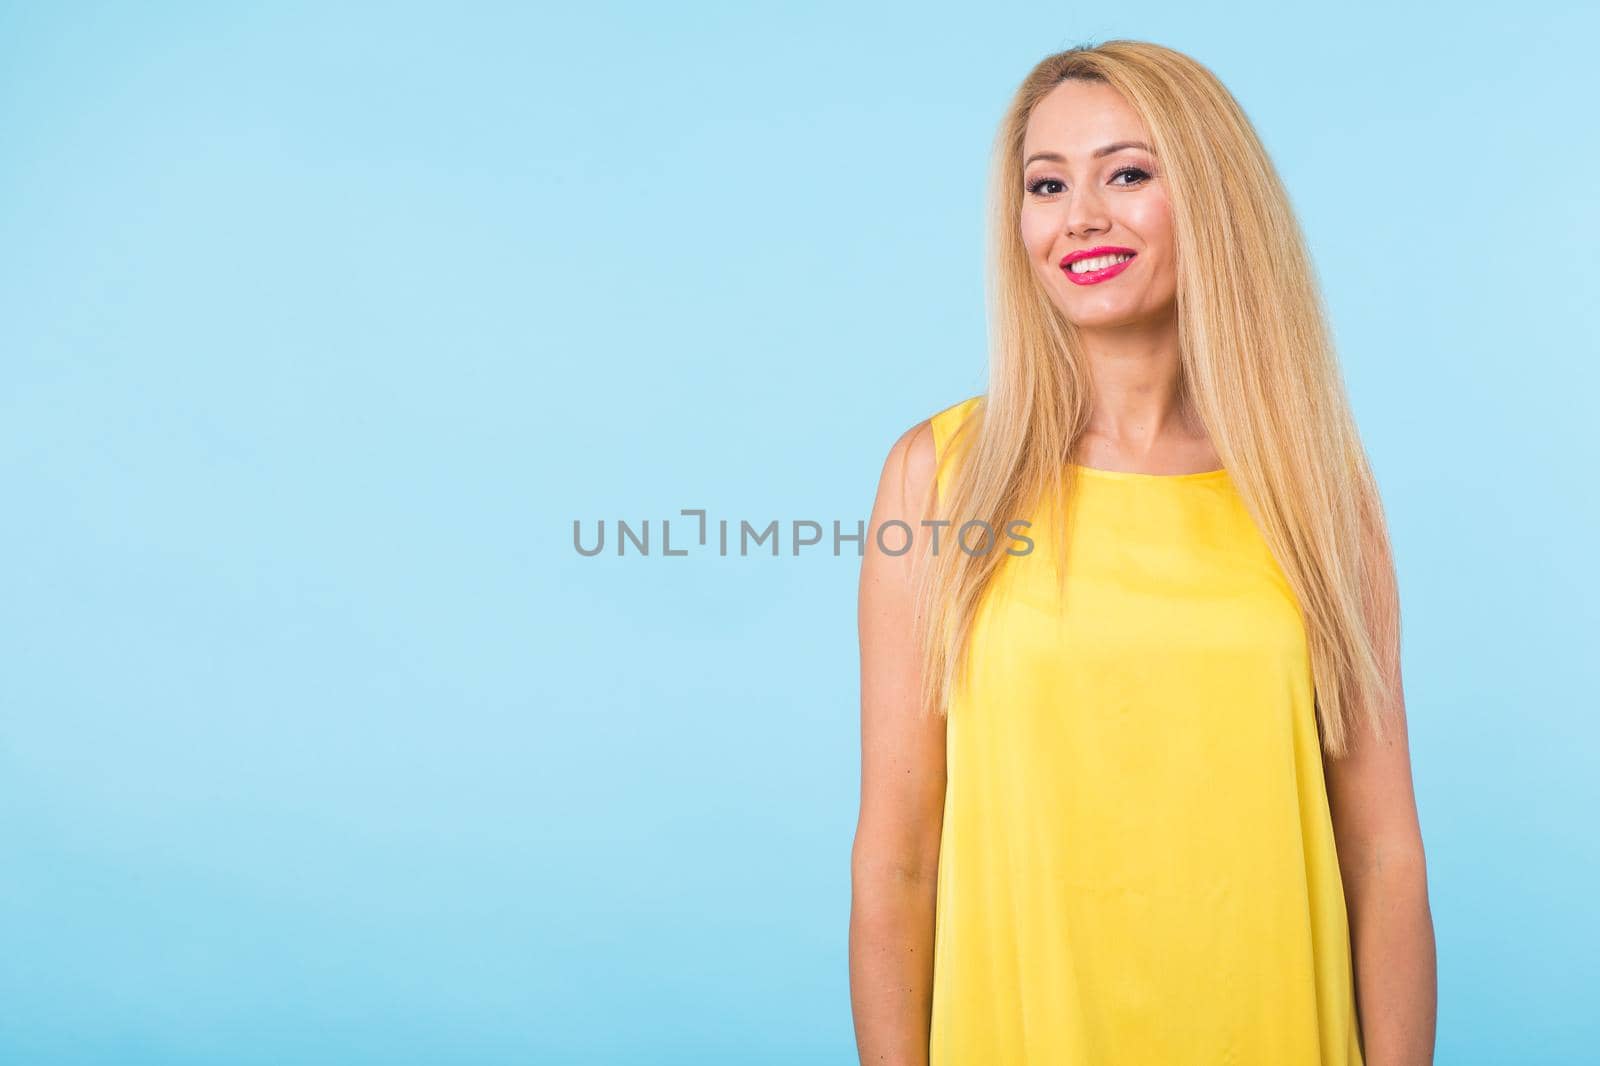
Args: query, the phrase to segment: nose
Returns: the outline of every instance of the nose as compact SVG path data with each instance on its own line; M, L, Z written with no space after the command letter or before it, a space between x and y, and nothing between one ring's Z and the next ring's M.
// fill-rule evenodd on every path
M1066 236L1074 240L1081 240L1089 236L1104 233L1110 226L1105 212L1103 199L1093 187L1082 186L1071 191L1067 197L1063 221Z

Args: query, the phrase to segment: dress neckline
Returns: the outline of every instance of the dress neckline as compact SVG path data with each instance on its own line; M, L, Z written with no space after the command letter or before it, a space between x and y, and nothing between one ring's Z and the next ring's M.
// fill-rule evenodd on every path
M1212 480L1226 477L1228 472L1225 467L1214 470L1180 474L1158 474L1108 470L1072 463L1071 466L1081 473L1097 478L1112 480L1145 481L1179 481Z

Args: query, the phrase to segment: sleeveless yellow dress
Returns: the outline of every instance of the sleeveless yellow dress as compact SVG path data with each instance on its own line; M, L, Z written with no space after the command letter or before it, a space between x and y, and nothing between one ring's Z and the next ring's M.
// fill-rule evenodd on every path
M1032 554L1007 558L976 617L967 675L951 699L947 729L947 784L938 871L930 1066L1360 1066L1362 1061L1347 917L1313 708L1313 682L1302 612L1226 471L1167 476L1078 468L1076 506L1069 512L1067 599L1058 601L1050 529L1031 515ZM931 428L941 457L981 396L934 415ZM946 467L938 477L942 498L954 473Z

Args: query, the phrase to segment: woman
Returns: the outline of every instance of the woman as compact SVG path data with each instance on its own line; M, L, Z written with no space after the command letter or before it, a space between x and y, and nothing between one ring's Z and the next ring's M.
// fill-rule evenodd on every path
M884 462L871 527L902 521L919 536L870 538L860 584L863 798L852 858L851 988L863 1063L1005 1064L1422 1064L1433 1057L1436 967L1422 843L1413 794L1400 672L1398 592L1381 501L1346 400L1302 237L1277 176L1246 116L1212 73L1183 54L1145 42L1115 41L1049 56L1025 78L1002 124L994 173L990 388L907 430ZM1005 529L1021 517L1031 551L978 525Z

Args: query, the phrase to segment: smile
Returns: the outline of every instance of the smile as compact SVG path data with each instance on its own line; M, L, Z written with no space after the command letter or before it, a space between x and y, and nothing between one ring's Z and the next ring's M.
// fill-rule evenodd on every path
M1125 270L1135 257L1135 253L1125 249L1095 248L1085 252L1073 253L1064 258L1060 265L1069 280L1080 285L1091 285L1110 279Z

